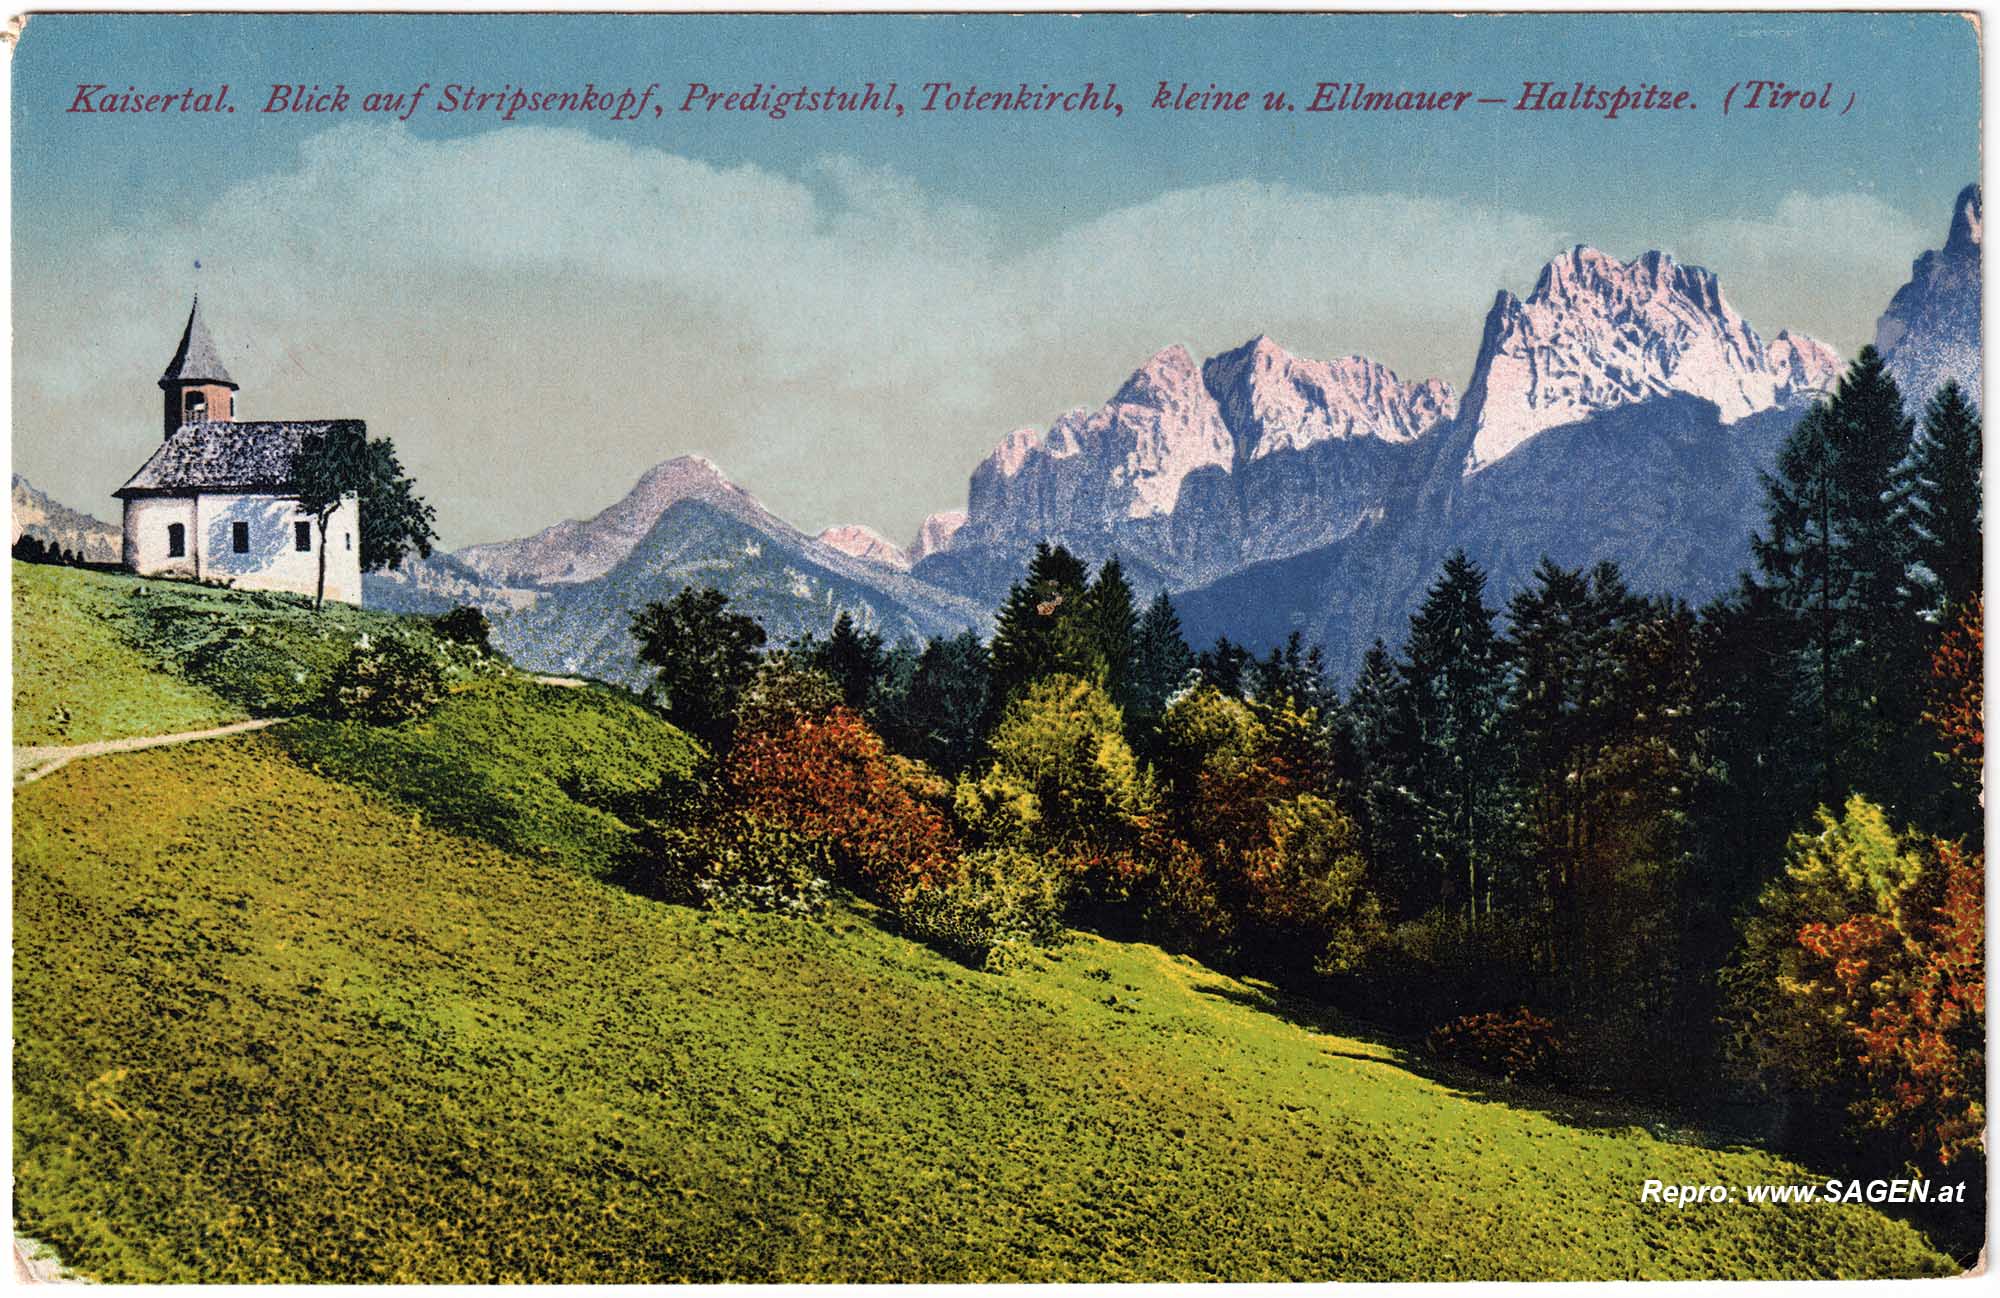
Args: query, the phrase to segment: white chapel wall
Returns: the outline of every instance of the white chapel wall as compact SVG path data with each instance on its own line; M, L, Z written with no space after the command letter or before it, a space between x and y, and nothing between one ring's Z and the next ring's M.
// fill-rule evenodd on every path
M320 537L317 521L299 511L296 499L252 494L217 494L199 496L199 514L202 536L202 577L249 590L280 590L310 595L317 589ZM327 529L326 599L355 604L361 603L358 513L356 502L350 497L332 514ZM245 523L248 550L240 554L234 550L235 523ZM296 546L296 524L308 524L310 549L301 551Z
M196 534L194 500L187 497L135 497L124 500L122 559L125 567L141 575L196 576ZM184 554L178 557L170 556L170 525L178 523L183 528Z
M294 499L247 493L206 493L199 496L136 497L125 501L123 554L124 566L141 575L197 578L248 590L278 590L310 595L317 589L320 537L316 521L300 512ZM334 512L327 529L326 599L359 605L362 599L357 503L350 497ZM184 555L171 556L170 526L184 527ZM308 523L310 550L297 549L296 524ZM245 552L234 549L237 523L244 524Z

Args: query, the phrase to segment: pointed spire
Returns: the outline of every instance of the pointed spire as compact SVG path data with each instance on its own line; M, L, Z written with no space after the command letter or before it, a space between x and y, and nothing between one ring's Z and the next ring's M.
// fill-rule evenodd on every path
M1969 255L1977 258L1983 239L1982 193L1980 186L1976 183L1967 186L1960 192L1954 206L1954 214L1945 248L1946 255Z
M217 348L199 314L199 299L196 295L178 349L159 382L159 387L203 383L221 384L234 389L239 387L223 367Z

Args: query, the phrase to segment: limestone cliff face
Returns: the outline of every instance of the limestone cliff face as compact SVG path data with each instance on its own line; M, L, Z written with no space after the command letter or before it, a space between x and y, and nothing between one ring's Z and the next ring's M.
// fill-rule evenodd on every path
M857 524L845 524L824 529L816 538L820 543L850 556L897 571L908 571L912 561L906 552L869 527Z
M1164 517L1175 510L1184 478L1203 467L1226 469L1233 464L1236 448L1195 363L1184 347L1176 345L1161 350L1133 373L1107 403L1094 412L1078 410L1064 415L1042 436L1025 429L1012 432L972 474L966 529L994 533L1092 533L1115 529L1125 521ZM962 528L954 543L962 543L969 533Z
M927 516L920 526L917 536L906 552L912 565L929 555L939 552L946 548L955 534L964 526L968 516L965 510L937 511Z
M1117 553L1138 587L1174 590L1194 639L1223 634L1267 644L1301 629L1348 668L1376 635L1395 642L1442 556L1460 545L1491 570L1498 599L1546 553L1572 566L1615 558L1639 589L1667 589L1694 598L1720 590L1747 561L1746 538L1761 519L1759 477L1797 413L1838 380L1842 360L1820 342L1782 329L1766 339L1731 306L1715 274L1655 251L1626 262L1580 246L1549 261L1528 295L1497 294L1463 399L1441 380L1407 382L1369 359L1306 360L1259 336L1196 367L1182 348L1160 351L1100 410L1071 412L1046 432L1013 432L973 474L968 522L916 565L916 574L989 605L1003 595L1038 541L1061 541L1092 563Z
M1115 552L1145 580L1179 587L1208 580L1254 561L1298 552L1346 534L1363 519L1379 515L1419 441L1455 413L1456 394L1439 380L1406 385L1385 367L1359 356L1328 362L1296 357L1261 335L1199 365L1181 345L1164 348L1138 369L1102 408L1066 413L1043 434L1027 428L1010 433L972 474L966 521L917 562L980 598L1003 593L1005 576L1041 540L1059 541L1098 559Z
M1915 415L1947 378L1957 380L1976 404L1983 406L1981 315L1983 228L1981 187L1972 184L1959 193L1944 248L1925 252L1913 263L1911 279L1896 293L1877 325L1875 341Z
M1839 359L1821 343L1782 332L1768 346L1729 304L1714 274L1654 251L1626 263L1581 245L1548 263L1526 300L1501 290L1491 310L1460 421L1471 434L1463 472L1477 473L1517 450L1539 433L1619 408L1666 396L1688 395L1713 403L1725 424L1777 406L1793 405L1829 387L1839 374Z

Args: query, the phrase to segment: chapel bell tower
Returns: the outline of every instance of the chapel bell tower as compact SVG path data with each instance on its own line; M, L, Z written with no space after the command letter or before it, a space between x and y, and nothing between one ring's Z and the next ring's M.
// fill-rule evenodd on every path
M238 386L224 368L215 345L199 313L199 300L196 296L179 347L158 383L164 394L164 436L170 439L181 426L206 422L233 421L233 395Z

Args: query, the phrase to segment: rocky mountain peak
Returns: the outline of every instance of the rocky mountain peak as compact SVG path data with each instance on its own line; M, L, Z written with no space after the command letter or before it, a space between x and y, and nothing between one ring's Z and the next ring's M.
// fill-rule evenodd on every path
M1235 440L1239 463L1287 450L1301 450L1318 442L1346 438L1375 438L1390 442L1411 442L1456 413L1457 393L1439 379L1405 385L1384 365L1355 355L1328 362L1295 357L1264 334L1239 347L1211 359L1203 367L1203 378Z
M1959 192L1944 247L1921 254L1913 263L1910 281L1900 288L1877 323L1875 345L1881 351L1912 412L1918 412L1947 378L1959 382L1976 404L1983 404L1981 329L1983 215L1981 189L1976 183Z
M453 556L476 573L520 584L546 585L586 581L605 575L644 537L671 506L683 500L701 500L742 519L774 526L796 536L796 530L774 518L752 494L728 479L717 465L700 455L677 456L646 470L623 498L588 520L565 520L529 537L510 541L468 546Z
M1044 436L1023 428L1010 433L973 473L969 511L974 519L1020 519L1052 532L1080 522L1098 523L1171 514L1185 475L1207 465L1228 468L1234 461L1234 444L1202 380L1201 371L1185 347L1177 344L1160 349L1127 378L1110 400L1096 411L1074 410L1055 421Z
M1184 345L1176 343L1162 348L1131 374L1111 400L1112 405L1158 406L1184 397L1188 390L1200 384L1200 369Z
M1983 241L1982 191L1979 185L1973 184L1965 187L1957 197L1954 207L1954 215L1943 252L1946 257L1978 257Z
M948 548L952 539L966 524L968 516L965 510L938 511L928 515L920 526L917 536L907 551L912 566L928 555L941 552Z
M852 557L901 571L908 571L913 561L902 549L871 528L857 524L832 526L822 531L816 539L821 543Z
M1011 477L1019 473L1032 453L1041 446L1041 434L1034 428L1025 428L1012 429L989 456L987 463L1005 477Z
M1683 393L1714 403L1726 424L1820 391L1838 370L1837 359L1820 343L1785 333L1782 346L1768 347L1725 299L1716 275L1655 250L1627 262L1581 244L1549 262L1525 301L1502 290L1489 314L1463 417L1475 430L1462 472L1473 473L1501 459L1541 431L1656 397Z
M1794 399L1828 392L1835 386L1843 368L1840 357L1832 348L1808 336L1794 334L1788 330L1781 330L1766 348L1767 363L1772 371L1784 378L1786 386Z

